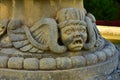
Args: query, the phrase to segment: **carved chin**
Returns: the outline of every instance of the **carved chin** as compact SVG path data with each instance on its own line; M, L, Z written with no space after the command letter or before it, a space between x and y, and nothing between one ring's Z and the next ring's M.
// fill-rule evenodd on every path
M73 44L73 43L69 45L68 48L70 51L79 51L83 48L83 44Z

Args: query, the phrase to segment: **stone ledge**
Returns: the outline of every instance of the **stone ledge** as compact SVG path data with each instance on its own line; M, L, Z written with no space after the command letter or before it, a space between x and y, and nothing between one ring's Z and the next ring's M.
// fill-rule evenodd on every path
M70 69L78 67L78 68L97 64L104 62L108 60L113 56L115 55L116 51L116 49L114 45L112 45L109 41L108 43L103 49L92 53L87 53L89 54L75 56L69 57L63 57L51 58L53 57L49 58L50 57L46 58L39 59L35 57L31 58L17 57L8 57L6 62L5 60L5 63L4 62L4 57L0 57L0 61L1 59L0 64L1 64L0 67L3 68L16 69L31 70L54 70L52 69L56 70L63 69L63 70L68 69ZM6 64L6 66L5 67L1 65L4 64L2 63ZM77 57L77 59L72 58L74 57ZM50 64L47 63L50 62ZM52 64L53 63L55 64Z
M32 71L22 70L4 69L0 69L0 80L4 79L13 80L96 80L97 75L98 76L101 76L101 74L103 75L107 75L111 73L117 68L118 60L118 54L116 53L113 57L106 61L95 65L84 67L72 69L66 70L61 70L45 71L39 71L41 70L34 71L36 70Z

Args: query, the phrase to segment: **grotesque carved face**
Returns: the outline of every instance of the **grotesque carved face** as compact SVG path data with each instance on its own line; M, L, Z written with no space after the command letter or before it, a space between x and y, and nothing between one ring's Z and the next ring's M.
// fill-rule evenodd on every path
M61 29L61 38L64 45L68 47L69 50L73 51L77 51L81 50L83 46L87 39L86 24L82 24L76 23L78 24L71 24L67 25Z

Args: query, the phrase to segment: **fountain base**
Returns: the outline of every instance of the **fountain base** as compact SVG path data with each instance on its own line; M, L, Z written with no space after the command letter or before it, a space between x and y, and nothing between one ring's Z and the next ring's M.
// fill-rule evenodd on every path
M21 70L7 69L0 69L0 79L18 80L96 80L97 76L101 76L110 74L111 73L116 69L118 62L118 54L115 54L115 55L105 62L100 63L95 65L84 67L72 69L64 70L60 70L44 71L45 70L40 71L36 70L38 71L33 70L35 71L30 70L32 71L28 70L30 71L25 70Z

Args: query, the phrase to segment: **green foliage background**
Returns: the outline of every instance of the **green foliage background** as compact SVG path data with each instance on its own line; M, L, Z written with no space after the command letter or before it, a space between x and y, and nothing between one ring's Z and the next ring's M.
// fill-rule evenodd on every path
M115 0L84 0L84 4L85 8L87 11L88 12L92 13L96 18L98 20L114 20L118 19L118 18L120 11L120 6L119 8L120 4Z

